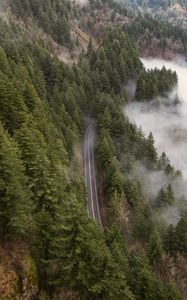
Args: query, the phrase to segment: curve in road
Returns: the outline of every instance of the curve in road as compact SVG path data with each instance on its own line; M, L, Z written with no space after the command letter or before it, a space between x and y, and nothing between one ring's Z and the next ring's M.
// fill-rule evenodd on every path
M103 228L100 212L98 197L97 188L96 176L95 159L95 146L95 129L93 124L92 124L87 127L85 136L84 149L84 158L85 178L85 183L87 191L87 206L89 215L96 221L99 222L97 223L101 226L102 230Z

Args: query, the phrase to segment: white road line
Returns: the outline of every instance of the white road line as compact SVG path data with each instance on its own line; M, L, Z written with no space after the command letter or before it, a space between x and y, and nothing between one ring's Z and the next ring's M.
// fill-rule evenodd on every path
M102 229L103 229L100 212L99 205L97 189L96 177L95 164L94 149L95 135L93 127L93 125L89 125L87 129L85 134L84 153L84 157L85 177L85 184L87 191L87 207L88 213L95 221L99 223Z
M99 219L99 223L100 223L102 230L103 228L102 222L101 220L100 211L98 197L97 189L96 180L95 164L94 151L94 132L92 129L92 136L93 134L92 143L92 152L93 168L93 173L94 185L96 201L97 214Z
M91 200L91 204L93 216L94 219L96 219L95 214L93 200L93 196L92 181L91 167L91 163L90 150L89 152L90 148L90 143L91 145L90 138L91 140L90 135L90 133L91 129L89 129L89 134L88 141L89 139L88 148L88 152L89 168L89 180L90 184Z
M89 215L90 213L89 205L88 194L88 190L87 175L87 140L88 130L87 128L85 136L84 149L84 161L85 181L86 190L87 202L87 208Z

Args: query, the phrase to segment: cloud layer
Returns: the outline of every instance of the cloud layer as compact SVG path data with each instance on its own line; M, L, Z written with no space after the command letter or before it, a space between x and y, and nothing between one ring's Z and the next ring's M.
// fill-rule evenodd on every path
M181 100L181 104L176 106L169 106L161 105L161 107L156 109L153 104L154 100L148 103L133 103L127 106L126 113L131 121L142 127L143 131L148 135L151 130L155 139L155 143L160 155L164 150L170 159L175 168L182 170L185 179L187 179L187 63L181 61L177 62L165 62L167 61L152 59L154 60L141 59L147 69L156 67L160 69L165 65L167 69L169 68L177 72L179 81L178 86L178 94ZM170 94L169 97L173 97Z
M184 179L187 180L187 64L181 60L177 62L168 62L156 59L141 59L145 67L149 69L156 67L160 69L165 65L166 68L177 72L179 81L178 86L169 94L167 99L160 99L161 104L159 108L154 104L157 99L153 99L149 102L145 103L140 103L134 102L128 105L125 109L126 114L132 122L137 124L138 128L140 125L147 136L152 131L155 139L155 144L160 155L165 151L175 169L180 169L183 173ZM146 194L153 204L158 195L160 189L168 185L169 181L168 177L161 171L150 171L145 168L141 162L136 162L129 177L139 179L143 184ZM187 186L176 179L172 184L176 197L177 197L176 202L173 206L163 208L162 210L156 218L163 217L168 224L176 224L180 217L180 211L183 206L182 196L187 194ZM182 104L174 105L168 105L168 98L171 102L175 93L178 94Z

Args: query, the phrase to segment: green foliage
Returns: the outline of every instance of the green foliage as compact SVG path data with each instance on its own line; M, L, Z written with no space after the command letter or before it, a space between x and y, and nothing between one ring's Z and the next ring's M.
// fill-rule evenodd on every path
M152 233L154 226L153 222L150 220L150 216L149 216L143 211L134 216L133 225L133 236L137 239L144 242L148 242L151 233Z
M1 197L0 202L0 220L1 228L7 233L13 236L24 236L31 232L33 224L32 212L33 210L33 205L31 201L29 191L27 187L27 179L24 175L24 168L23 163L21 159L21 154L17 144L9 135L3 128L2 123L0 123L0 186L0 193Z
M33 254L37 259L37 267L43 282L43 288L47 289L47 274L44 262L49 258L51 239L53 231L52 227L55 221L59 224L57 212L61 210L65 194L67 203L70 191L67 186L71 185L78 199L83 202L85 197L82 178L79 173L77 163L75 168L74 150L78 143L82 128L80 107L83 101L87 102L87 96L84 87L84 78L78 67L70 68L61 63L48 52L41 42L31 43L28 37L16 27L9 27L1 21L1 29L0 39L2 48L0 48L0 102L1 106L0 119L0 208L0 219L1 231L4 237L25 239L32 244ZM22 42L18 44L15 37L19 34Z
M19 129L21 125L24 121L26 117L27 109L23 99L16 89L12 83L13 82L9 82L8 77L0 72L0 102L1 110L0 115L1 121L5 124L5 128L12 134L15 129Z
M158 161L159 166L161 169L165 169L170 163L170 161L168 157L167 157L165 152L163 152L159 159L159 163Z
M178 3L182 4L182 3L186 2L183 0L150 0L146 1L140 0L132 0L134 1L126 0L119 0L116 2L119 2L121 4L125 7L129 9L135 9L137 10L141 8L145 9L150 8L160 8L165 9Z
M146 259L138 257L137 255L133 254L132 254L129 259L130 266L131 268L131 272L129 278L129 283L131 288L133 289L136 299L140 300L143 299L155 300L159 299L164 300L175 299L179 300L182 299L180 295L176 289L171 285L167 285L163 283L162 283L157 279L156 278L151 271L146 260Z
M11 6L13 11L17 16L19 18L26 19L24 18L32 17L36 20L38 24L46 33L50 34L55 40L61 44L65 44L70 42L70 29L69 25L68 20L70 9L70 3L65 0L57 0L53 1L49 0L43 0L39 2L36 0L23 0L25 1L19 0L11 0Z
M158 98L159 96L163 96L167 94L173 87L177 85L177 76L176 72L172 72L171 70L166 70L165 66L161 70L155 69L141 72L137 82L136 97L137 101L149 101Z
M183 211L181 217L178 223L175 228L173 225L170 225L167 231L167 233L165 237L165 249L170 253L175 256L178 252L186 255L187 253L187 246L186 248L187 242L187 217L186 219L187 214L186 211Z
M147 140L147 156L148 166L151 165L153 165L154 167L154 165L157 161L157 152L155 147L154 144L154 142L155 144L153 135L150 131L150 133Z
M106 34L102 45L98 51L95 59L93 59L93 50L91 56L90 61L93 72L93 78L96 88L102 92L108 92L112 90L116 93L120 93L121 85L123 84L131 77L137 73L143 67L137 55L137 53L131 42L129 36L120 29L110 29Z
M8 60L6 54L3 49L4 48L0 47L0 71L6 73L4 74L8 74L10 70L10 68Z
M151 210L145 203L144 191L140 183L126 178L133 162L141 160L150 170L157 168L164 169L169 176L174 172L164 155L158 160L152 133L147 139L141 130L131 123L124 114L122 109L127 97L122 96L121 88L130 78L141 77L142 67L137 51L128 34L123 32L122 28L108 29L98 49L94 50L90 39L87 56L76 66L68 66L60 62L39 40L31 42L25 31L16 26L9 26L0 21L1 28L0 37L0 161L0 223L4 237L27 239L37 263L41 292L40 298L53 299L62 289L72 291L83 299L123 300L154 299L181 299L173 287L165 286L155 278L151 262L155 266L157 262L161 263L163 250L160 237L151 218ZM86 198L81 164L76 160L81 150L79 146L80 138L83 132L83 116L86 112L97 120L98 138L97 159L99 172L103 182L104 194L108 201L108 221L115 223L107 229L105 234L87 215L85 202ZM69 1L43 1L17 0L11 2L13 12L24 21L31 16L44 31L51 35L56 41L63 45L70 42L69 31ZM126 232L124 217L126 206L131 210L133 219L133 231L127 238L137 241L148 255L143 261L139 255L129 255L122 232ZM176 228L180 252L184 251L185 232L185 219L181 219ZM174 194L170 185L166 188L169 204L173 201ZM93 1L91 5L100 7L100 1ZM166 250L171 251L171 245L168 241ZM114 8L111 0L109 5ZM169 74L164 71L164 77ZM154 85L153 91L157 93ZM15 40L19 36L19 41Z
M162 257L163 252L162 243L158 232L156 231L152 231L154 232L150 235L148 244L147 249L147 254L150 260L151 265L152 264L156 264L160 262Z
M187 254L187 213L185 210L182 214L181 218L176 227L176 235L178 240L178 244L177 246L179 251L185 254Z
M125 50L128 54L128 41L125 47L123 37L116 40L109 31L110 43L106 34L103 45L101 45L98 51L90 54L90 63L94 86L97 92L92 105L94 111L94 115L98 123L98 137L97 160L99 170L103 180L104 195L107 202L108 222L110 225L114 223L126 230L126 219L124 222L124 208L130 207L131 215L126 217L132 219L132 230L127 239L133 240L135 244L138 242L144 250L142 251L145 255L145 261L141 261L140 257L138 254L136 267L131 265L131 258L128 264L122 253L122 249L119 242L114 238L112 230L106 233L107 239L107 243L114 255L117 253L123 267L129 275L128 283L136 299L175 299L181 299L181 297L172 285L170 290L168 286L155 277L154 271L159 272L163 262L165 248L160 234L152 218L152 211L148 202L145 196L143 187L140 183L133 179L126 179L132 176L128 173L135 161L140 161L149 171L163 170L168 177L168 181L174 176L175 172L168 159L164 153L159 160L152 133L146 138L143 132L130 122L125 116L122 111L122 107L125 101L120 95L120 89L116 83L119 82L119 86L128 79L136 74L140 78L144 70L141 72L141 65L136 68L136 58L132 63L132 70L131 67L131 62L124 56L121 62L113 65L113 61L118 62L121 51ZM160 71L155 70L146 77L145 90L147 92L147 86L150 82L150 98L152 93L159 95L154 87L163 84L163 94L171 88L177 81L176 74L164 69ZM162 199L162 205L172 205L175 201L175 196L170 183L163 191L167 194L166 201ZM109 46L105 50L105 43L108 45L114 44L112 48ZM110 80L114 73L117 80ZM151 80L155 81L152 87ZM154 80L151 76L156 74ZM120 79L118 82L117 71ZM106 54L110 51L110 55ZM118 36L115 32L115 37ZM128 164L128 171L126 167Z
M118 260L115 262L106 245L98 226L90 221L84 208L80 206L72 194L69 202L57 215L56 223L52 227L52 237L49 250L50 254L47 263L47 271L49 275L49 280L52 286L61 287L62 284L74 290L78 290L81 297L81 299L93 299L97 298L108 299L134 299L127 287L123 273L118 264Z
M141 203L141 201L143 197L141 184L139 182L127 180L125 183L124 188L125 194L129 203L136 209L138 209L138 208Z
M161 189L159 193L158 200L158 204L161 206L173 205L175 201L175 196L172 188L170 184L165 188L167 189L161 188Z
M165 241L164 245L166 250L167 251L171 253L173 256L176 253L177 249L177 241L175 227L172 225L171 224L168 228L167 233L165 237Z
M135 18L129 24L125 24L124 27L125 31L127 31L129 35L131 35L132 39L137 45L141 50L148 48L148 50L151 46L163 52L168 49L172 49L173 43L177 41L178 46L179 44L180 51L184 52L185 50L187 38L186 32L179 26L175 26L171 23L159 20L153 17L149 14L145 15L139 15ZM178 49L175 50L178 51Z

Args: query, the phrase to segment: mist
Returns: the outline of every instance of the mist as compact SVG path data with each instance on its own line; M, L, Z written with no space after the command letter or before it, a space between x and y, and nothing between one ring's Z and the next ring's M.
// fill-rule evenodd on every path
M178 86L177 90L181 103L175 106L166 106L163 102L168 99L160 99L161 104L159 108L155 109L154 100L146 103L139 103L135 102L127 106L125 111L127 115L132 122L137 124L138 128L140 125L147 136L151 132L153 133L155 140L155 144L159 154L161 154L164 150L175 168L181 170L185 179L187 179L187 64L181 60L180 62L169 62L162 60L152 59L154 60L141 59L145 67L149 69L157 67L160 70L164 64L167 69L171 69L176 71L178 76ZM167 97L172 98L174 91Z
M155 139L155 145L160 156L164 151L169 158L171 163L176 169L177 169L182 171L184 179L187 180L187 63L181 59L177 61L170 62L158 59L141 59L146 69L151 69L156 67L160 69L164 66L167 68L177 72L178 78L178 86L174 88L167 98L160 99L161 106L157 107L153 104L159 99L149 99L152 101L142 103L134 102L126 106L125 111L131 122L136 124L139 128L141 126L145 134L148 135L151 131ZM168 184L168 180L164 173L165 172L151 172L145 169L141 163L134 165L131 176L135 177L140 180L143 184L148 197L154 200L160 189ZM179 217L179 211L180 203L175 203L176 207L169 208L164 209L163 212L165 218L168 223L175 223ZM174 182L173 186L177 195L178 199L187 193L187 188L185 189ZM168 105L168 99L171 103L176 93L178 94L181 103L177 105Z
M71 0L71 1L76 3L79 4L83 5L88 3L88 0Z

